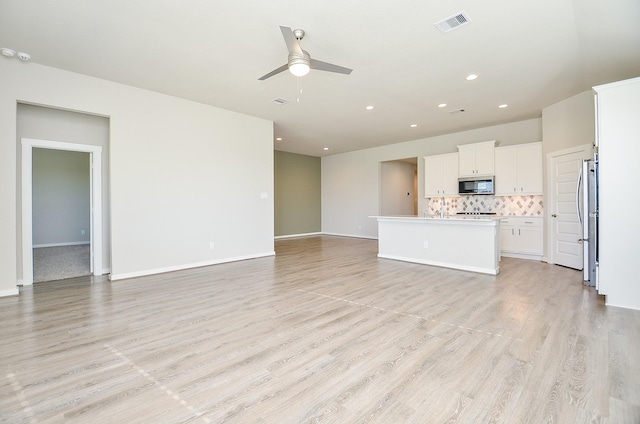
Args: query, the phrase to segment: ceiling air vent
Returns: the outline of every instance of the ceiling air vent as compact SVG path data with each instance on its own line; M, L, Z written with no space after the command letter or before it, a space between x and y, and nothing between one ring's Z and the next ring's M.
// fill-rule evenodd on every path
M284 99L280 98L277 98L273 100L272 99L272 103L279 106L283 105L287 103L288 103L288 101Z
M463 25L470 23L471 21L468 15L463 11L462 11L452 16L434 24L441 32L445 33L450 31Z

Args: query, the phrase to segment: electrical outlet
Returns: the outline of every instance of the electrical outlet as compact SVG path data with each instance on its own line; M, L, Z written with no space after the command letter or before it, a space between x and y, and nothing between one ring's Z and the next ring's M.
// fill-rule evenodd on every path
M85 235L86 234L86 230L84 229L81 230L81 235Z
M424 241L424 248L428 248L428 241Z
M215 242L210 242L209 245L209 249L213 249L215 248L214 243Z

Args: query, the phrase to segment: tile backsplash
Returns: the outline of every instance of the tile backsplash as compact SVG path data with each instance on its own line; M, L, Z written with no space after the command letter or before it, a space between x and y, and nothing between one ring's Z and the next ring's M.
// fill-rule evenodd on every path
M539 195L521 196L470 195L466 196L452 197L445 197L445 214L449 215L453 215L459 212L494 213L498 215L509 216L543 216L543 196ZM440 214L441 206L441 198L429 198L426 213L430 215L436 215Z

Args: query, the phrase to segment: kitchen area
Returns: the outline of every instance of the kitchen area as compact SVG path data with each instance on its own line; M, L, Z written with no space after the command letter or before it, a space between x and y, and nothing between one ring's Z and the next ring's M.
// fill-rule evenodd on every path
M376 216L378 223L379 257L458 269L494 275L499 274L500 257L510 257L541 261L543 253L543 171L542 142L535 142L501 147L496 140L459 145L458 152L424 157L424 190L427 208L414 216Z

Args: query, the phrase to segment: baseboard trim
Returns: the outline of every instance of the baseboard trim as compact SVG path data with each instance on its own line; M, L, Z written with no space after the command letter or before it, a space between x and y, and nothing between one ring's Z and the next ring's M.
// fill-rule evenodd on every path
M411 258L403 257L392 255L380 254L376 255L380 258L420 264L440 267L473 272L484 274L495 275L499 274L499 265L496 269L490 268L484 268L480 267L463 265L451 263L435 261L426 260L417 258Z
M340 233L323 232L319 234L325 235L332 236L355 238L366 239L376 240L379 238L377 237L350 234Z
M632 306L628 305L622 305L615 303L610 303L608 299L609 295L604 295L605 297L605 306L609 307L613 307L631 310L638 311L640 311L637 307Z
M88 245L91 243L88 241L81 241L79 242L69 242L57 243L39 244L35 244L32 246L33 248L54 247L70 246L81 245Z
M4 290L0 291L0 297L4 297L15 296L19 295L19 290L16 286L16 288L7 290Z
M220 264L245 260L254 259L271 256L275 256L275 251L271 251L252 255L241 256L201 262L187 264L153 269L128 273L116 274L110 274L109 280L114 281L159 274L176 271Z
M314 232L312 233L305 233L286 235L276 236L273 238L278 239L294 238L301 237L314 236L318 235L322 235L324 233L318 232Z
M521 254L508 252L502 253L501 251L501 257L507 257L512 258L529 260L542 261L542 257L541 255L537 255Z

